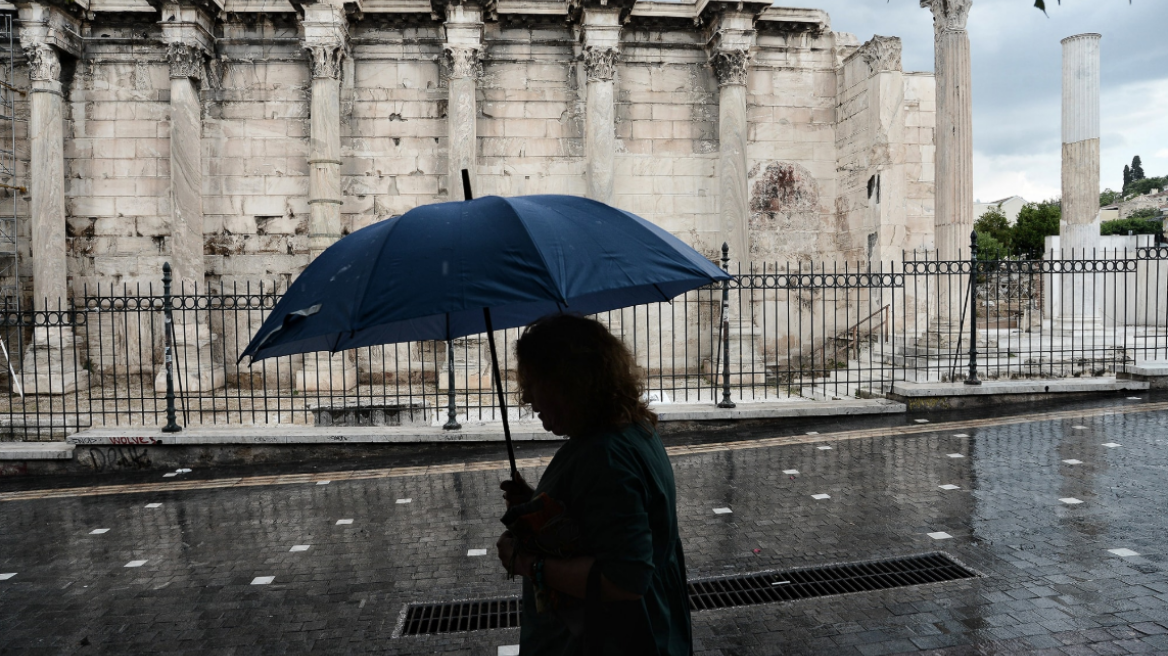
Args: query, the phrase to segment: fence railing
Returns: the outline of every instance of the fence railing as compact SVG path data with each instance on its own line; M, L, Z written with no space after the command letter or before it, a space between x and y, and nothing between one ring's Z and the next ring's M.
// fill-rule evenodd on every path
M666 303L638 306L597 316L634 351L647 392L655 403L717 404L884 395L895 383L967 381L974 365L977 380L1111 375L1138 361L1168 358L1168 248L1143 247L1107 252L1052 254L1045 260L939 260L920 257L870 265L807 263L753 265L738 271L729 283L693 291ZM168 423L165 357L170 354L176 426L217 424L394 425L465 425L499 419L484 335L443 342L417 342L238 363L239 354L282 295L275 285L238 285L212 291L179 287L173 295L159 285L92 289L54 310L0 314L0 344L8 357L0 377L0 434L10 439L33 439L94 426L162 426ZM514 389L513 346L520 329L496 331L507 394ZM515 418L529 412L510 399Z

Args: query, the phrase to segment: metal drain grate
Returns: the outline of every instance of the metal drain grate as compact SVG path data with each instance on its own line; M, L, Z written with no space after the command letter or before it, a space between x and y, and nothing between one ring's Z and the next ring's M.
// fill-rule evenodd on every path
M409 604L399 635L407 636L470 631L474 630L518 627L522 600L518 597L484 600L430 604Z
M689 592L691 610L703 610L802 599L814 597L884 589L974 577L975 573L961 566L944 554L937 553L902 558L748 575L689 581Z
M804 599L814 597L884 589L974 577L978 575L963 567L944 554L936 553L893 559L690 581L688 585L691 610L705 610ZM519 626L522 604L520 596L487 600L407 605L398 636L411 636Z

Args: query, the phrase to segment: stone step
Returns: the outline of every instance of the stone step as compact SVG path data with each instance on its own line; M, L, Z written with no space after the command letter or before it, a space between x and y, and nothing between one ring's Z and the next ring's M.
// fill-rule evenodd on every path
M69 460L73 458L75 446L64 442L5 442L0 444L0 461L51 460Z

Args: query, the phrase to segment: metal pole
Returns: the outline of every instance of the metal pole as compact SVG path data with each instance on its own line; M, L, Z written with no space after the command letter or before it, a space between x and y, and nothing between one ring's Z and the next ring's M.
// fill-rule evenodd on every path
M725 408L733 408L737 406L730 398L729 331L729 280L724 280L722 287L722 319L723 397L716 407ZM728 243L724 242L722 249L722 264L724 271L728 272L729 258L728 253L729 249Z
M443 428L446 430L458 430L462 427L456 419L456 412L455 373L454 368L453 345L452 340L446 340L447 353L448 385L448 419Z
M978 270L977 245L977 237L976 230L971 233L971 249L970 294L970 317L971 321L969 355L969 377L963 382L967 385L981 385L981 381L977 378L976 359L977 354L976 345L977 331L976 327L977 315L977 293L976 282Z
M177 424L176 419L174 384L173 376L172 337L173 324L171 286L172 281L171 266L168 262L163 264L164 337L164 357L166 376L166 402L167 424L162 428L162 432L171 433L182 431L182 427Z

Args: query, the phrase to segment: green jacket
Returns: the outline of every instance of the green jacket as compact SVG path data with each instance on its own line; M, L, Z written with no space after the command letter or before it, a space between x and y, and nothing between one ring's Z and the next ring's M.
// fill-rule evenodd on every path
M534 491L545 492L566 506L568 514L581 528L583 553L597 557L602 574L618 588L643 595L637 602L620 602L610 608L623 626L609 625L604 632L604 654L623 655L632 641L629 633L650 634L660 655L687 656L691 653L691 626L684 560L676 513L676 491L672 467L658 435L644 427L630 426L622 431L570 439L555 455ZM536 613L533 586L525 579L520 653L526 656L582 654L582 639L573 638L565 623L552 612Z

